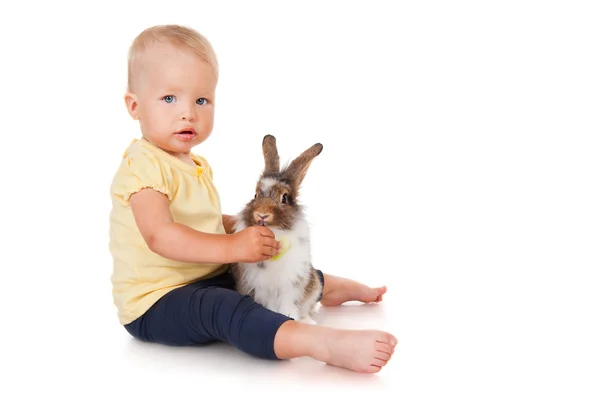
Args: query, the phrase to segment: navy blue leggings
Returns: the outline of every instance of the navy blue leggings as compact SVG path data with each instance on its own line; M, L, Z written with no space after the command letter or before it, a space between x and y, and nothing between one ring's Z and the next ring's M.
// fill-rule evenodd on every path
M236 292L233 277L229 271L213 278L196 282L171 291L154 304L145 314L124 327L133 337L143 341L154 342L173 346L198 345L218 341L229 343L244 352L260 358L277 359L274 350L274 338L279 327L291 318L269 310L258 304L250 296L243 296ZM324 276L318 271L322 282Z

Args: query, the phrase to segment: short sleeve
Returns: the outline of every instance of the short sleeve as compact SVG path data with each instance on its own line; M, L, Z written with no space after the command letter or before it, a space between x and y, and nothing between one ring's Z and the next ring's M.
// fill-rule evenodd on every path
M113 194L122 200L127 205L131 196L143 189L150 188L166 195L170 201L172 199L170 187L170 169L162 164L156 155L147 152L135 151L137 152L126 153L118 170L112 185Z

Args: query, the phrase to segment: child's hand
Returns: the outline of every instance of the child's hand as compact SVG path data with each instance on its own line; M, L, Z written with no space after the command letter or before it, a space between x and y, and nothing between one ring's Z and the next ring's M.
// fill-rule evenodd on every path
M278 254L280 246L279 242L275 240L275 235L271 230L264 226L252 226L233 234L234 242L234 252L236 255L236 261L250 263L263 261L271 259L274 255Z

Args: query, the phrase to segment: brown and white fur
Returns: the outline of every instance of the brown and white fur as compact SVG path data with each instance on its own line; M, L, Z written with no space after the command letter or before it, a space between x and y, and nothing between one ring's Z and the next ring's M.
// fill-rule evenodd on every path
M312 318L320 294L323 288L316 271L313 267L311 259L311 248L309 227L302 208L297 201L299 188L313 159L321 153L323 146L319 143L312 146L295 159L287 166L280 170L278 154L275 137L267 134L263 140L263 152L265 163L265 168L257 184L255 196L237 216L236 232L253 225L263 225L272 230L278 240L285 236L291 243L290 249L277 259L256 263L241 263L232 265L232 272L236 282L237 291L242 294L249 295L258 303L271 310L285 315L298 321L315 324Z

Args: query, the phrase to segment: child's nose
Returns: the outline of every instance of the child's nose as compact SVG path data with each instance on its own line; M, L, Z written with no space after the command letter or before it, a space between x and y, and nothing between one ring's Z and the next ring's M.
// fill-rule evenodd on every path
M181 119L183 120L194 121L196 118L196 111L195 106L185 106L181 113Z

